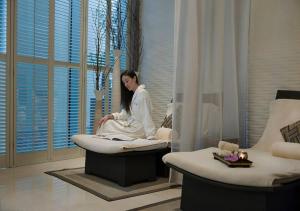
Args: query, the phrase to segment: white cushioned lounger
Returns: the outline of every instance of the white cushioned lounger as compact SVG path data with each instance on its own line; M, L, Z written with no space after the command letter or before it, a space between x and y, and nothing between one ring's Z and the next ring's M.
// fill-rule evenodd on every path
M176 152L167 154L163 158L164 162L181 168L195 175L216 181L235 185L259 187L272 187L281 185L282 183L286 183L295 180L300 179L300 160L287 159L273 156L270 152L266 152L257 150L250 149L246 150L250 159L254 164L249 168L230 168L217 160L213 159L213 152L218 152L217 148L212 147L201 150L190 152Z
M252 167L248 168L230 168L219 161L213 158L213 152L217 152L217 148L209 148L191 152L176 152L167 154L163 157L163 161L170 167L182 173L183 177L181 205L181 210L220 210L225 211L229 210L258 211L293 211L300 210L300 160L272 156L272 144L285 143L279 129L296 122L300 120L300 91L278 90L276 100L271 103L269 118L263 134L257 144L250 149L247 149L249 160L253 161ZM291 151L292 158L297 158L296 154L300 147ZM288 153L283 150L282 154Z
M109 154L119 153L133 151L142 151L149 150L160 149L168 147L170 140L156 140L138 139L131 141L117 141L105 139L99 136L96 135L91 135L81 134L77 135L71 136L74 143L83 148L92 151L100 153Z

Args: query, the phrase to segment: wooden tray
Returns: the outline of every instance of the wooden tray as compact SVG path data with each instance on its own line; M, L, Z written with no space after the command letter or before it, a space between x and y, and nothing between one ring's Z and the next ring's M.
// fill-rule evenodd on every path
M246 168L251 166L252 165L252 161L248 160L239 160L234 162L225 160L222 156L220 156L215 152L213 152L214 159L218 160L225 164L229 167L242 167Z

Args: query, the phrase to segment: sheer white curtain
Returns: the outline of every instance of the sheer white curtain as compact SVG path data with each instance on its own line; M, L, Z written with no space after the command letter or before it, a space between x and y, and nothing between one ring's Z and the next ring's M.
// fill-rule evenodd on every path
M223 138L240 138L240 145L247 146L245 130L246 126L247 106L247 60L250 0L241 1L237 0L190 0L186 1L176 0L175 7L175 67L174 120L173 126L174 134L172 145L172 151L191 151L211 146L216 146L219 140Z

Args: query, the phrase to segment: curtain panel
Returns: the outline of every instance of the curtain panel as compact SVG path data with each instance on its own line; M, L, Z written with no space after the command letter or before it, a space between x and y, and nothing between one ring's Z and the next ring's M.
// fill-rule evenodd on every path
M175 133L172 144L172 151L191 151L217 145L219 140L226 138L238 138L242 146L247 146L247 141L245 137L247 98L247 63L248 41L249 19L250 1L244 1L230 0L226 1L212 0L190 0L184 2L177 0L175 4L175 50L174 54L175 60L175 64L174 115L174 119L173 128Z

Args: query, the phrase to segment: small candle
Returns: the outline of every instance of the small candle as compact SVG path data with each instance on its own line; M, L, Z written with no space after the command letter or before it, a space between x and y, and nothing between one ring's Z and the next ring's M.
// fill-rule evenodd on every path
M239 159L242 160L247 160L248 159L248 155L247 152L243 151L240 151L238 154Z

